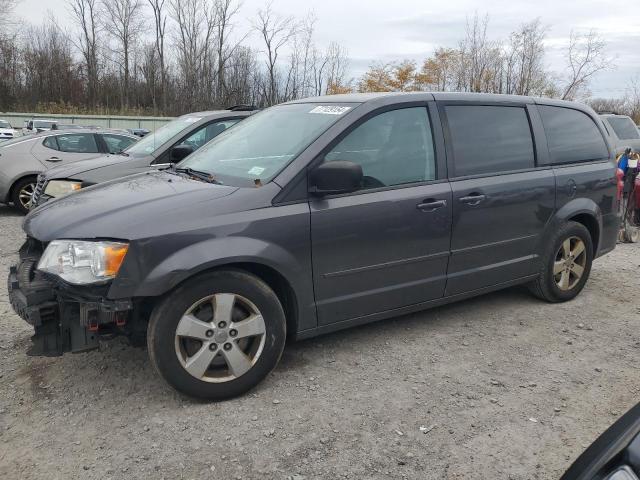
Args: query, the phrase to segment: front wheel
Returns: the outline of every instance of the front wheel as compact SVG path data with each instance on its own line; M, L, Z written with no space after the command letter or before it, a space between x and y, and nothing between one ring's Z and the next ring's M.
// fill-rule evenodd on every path
M284 311L275 293L260 279L248 273L237 270L225 270L203 274L193 278L177 288L154 309L149 324L147 339L150 358L159 373L174 389L191 396L211 400L220 400L240 395L258 384L276 366L282 353L286 338L286 323Z
M531 291L538 297L549 302L561 302L570 300L576 297L583 288L589 276L593 258L593 244L590 233L584 225L576 222L568 222L560 228L549 242L542 259L542 270L538 278L529 285Z
M37 179L34 177L27 177L17 181L14 185L12 189L11 201L13 202L14 208L24 214L28 213L31 208L33 196L36 187Z

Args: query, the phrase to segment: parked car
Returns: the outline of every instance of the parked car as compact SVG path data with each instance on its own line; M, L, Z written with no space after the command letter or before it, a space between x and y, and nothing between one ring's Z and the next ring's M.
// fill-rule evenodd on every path
M38 174L54 166L97 157L126 148L138 140L135 136L107 130L96 132L81 129L62 131L48 131L37 134L21 137L0 144L0 201L7 203L12 202L14 207L25 214L30 208L33 194L35 190Z
M640 404L637 404L620 418L589 446L563 475L560 480L640 480Z
M151 169L165 168L173 162L179 161L239 121L254 113L254 110L241 109L191 113L178 118L164 125L129 148L121 151L112 151L109 155L51 169L39 177L32 204L33 207L40 205L53 198L63 196L80 188Z
M616 155L624 153L625 149L629 147L636 152L640 152L640 132L631 118L625 115L609 113L600 115L604 122L606 128L611 137L611 142L613 143Z
M59 123L57 120L41 119L32 119L25 122L23 132L24 135L43 132L51 130L53 126Z
M141 137L143 137L149 134L150 130L143 128L133 128L131 129L127 129L128 132L134 135Z
M16 132L13 128L10 123L4 120L0 119L0 142L12 139L16 136Z
M16 312L36 328L30 355L53 355L96 348L99 339L124 334L137 341L144 335L153 365L171 386L189 395L215 400L239 395L256 385L277 365L287 337L299 339L412 312L519 284L527 284L535 295L551 303L571 300L584 288L594 259L614 249L620 220L614 155L601 120L590 108L577 103L516 96L440 93L338 95L301 100L269 108L243 121L173 167L110 181L45 204L27 215L23 227L28 237L9 276L9 297Z

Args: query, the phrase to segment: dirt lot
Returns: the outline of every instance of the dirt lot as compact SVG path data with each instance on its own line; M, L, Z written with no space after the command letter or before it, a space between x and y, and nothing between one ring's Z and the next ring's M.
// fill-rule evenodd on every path
M145 350L132 348L119 341L104 344L99 351L56 358L30 358L25 355L31 329L12 312L3 286L0 296L0 479L175 479L208 478L276 479L397 478L436 479L557 479L579 453L616 418L640 400L639 352L640 245L620 245L613 253L596 262L586 290L575 301L561 305L545 305L518 288L437 309L289 345L277 370L251 394L215 405L193 401L169 390L150 367ZM21 218L0 205L0 276L4 278L22 240Z

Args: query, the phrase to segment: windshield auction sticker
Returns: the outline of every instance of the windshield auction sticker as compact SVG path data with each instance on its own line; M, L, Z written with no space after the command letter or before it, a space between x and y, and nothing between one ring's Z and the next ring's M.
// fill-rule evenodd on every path
M255 166L249 170L248 173L248 174L253 175L259 175L263 173L265 169L265 168Z
M314 108L308 113L322 114L339 115L345 114L344 113L351 109L351 107L339 106L318 106Z

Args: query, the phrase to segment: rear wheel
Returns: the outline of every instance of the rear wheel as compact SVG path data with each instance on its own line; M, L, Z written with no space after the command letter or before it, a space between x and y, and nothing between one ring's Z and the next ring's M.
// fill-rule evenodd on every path
M14 185L12 189L11 201L13 202L14 208L25 214L30 210L31 204L37 181L36 177L25 177L25 178L18 180Z
M593 243L589 232L582 224L575 222L568 222L559 229L549 243L542 260L542 270L538 278L529 285L530 289L536 296L549 302L561 302L570 300L577 296L583 288L589 276L593 258Z
M213 400L219 400L240 395L256 385L276 366L284 347L286 336L286 323L283 309L275 293L257 277L241 271L227 270L200 275L180 286L155 308L150 319L147 340L151 360L158 371L169 384L177 390L191 396Z

